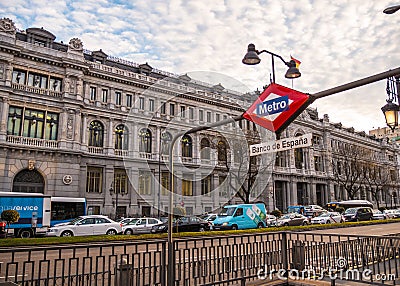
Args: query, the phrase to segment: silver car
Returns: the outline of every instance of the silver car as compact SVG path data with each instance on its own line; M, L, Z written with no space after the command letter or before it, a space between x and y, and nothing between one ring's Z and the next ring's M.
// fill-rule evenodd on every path
M135 234L147 233L151 233L152 227L155 225L164 223L160 220L155 218L139 218L134 220L133 220L126 224L122 226L122 229L123 233L128 235Z
M81 216L76 218L71 221L66 223L58 224L48 229L45 236L59 236L63 237L68 236L77 236L100 235L115 235L121 233L122 229L121 224L114 221L105 216L99 215L91 215L87 216Z

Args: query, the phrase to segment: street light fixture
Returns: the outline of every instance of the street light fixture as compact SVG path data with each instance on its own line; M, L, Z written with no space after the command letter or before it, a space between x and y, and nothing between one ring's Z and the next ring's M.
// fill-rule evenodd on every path
M400 9L400 5L396 5L394 6L388 7L383 10L383 13L388 14L392 14L396 12Z
M278 57L289 69L287 71L285 75L285 77L290 79L297 78L301 76L301 74L299 70L296 66L296 62L293 60L288 61L290 62L286 62L281 56L266 50L263 50L259 51L255 49L255 45L253 44L249 44L248 47L247 52L244 57L242 61L242 63L249 65L254 65L258 64L262 61L261 60L258 55L262 53L267 53L271 55L272 59L272 73L273 77L272 82L275 82L275 74L274 57Z
M391 77L387 79L387 87L386 89L388 98L387 101L386 105L381 108L381 109L385 116L386 123L388 126L392 131L392 133L398 124L399 109L399 105L392 102L397 100L397 103L399 103L399 95L398 91L399 87L399 78L397 78Z

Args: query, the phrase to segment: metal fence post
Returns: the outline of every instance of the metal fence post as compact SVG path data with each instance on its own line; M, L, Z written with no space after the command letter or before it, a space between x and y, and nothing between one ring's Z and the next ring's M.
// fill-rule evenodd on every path
M288 258L288 237L287 232L283 232L281 233L282 237L281 247L282 261L282 267L286 272L285 271L285 276L288 277L288 270L289 272L288 265L289 267Z
M292 251L292 266L293 268L298 270L301 271L305 269L305 244L303 241L297 240L295 242L294 240Z
M115 269L115 285L118 286L127 286L131 285L131 274L130 276L131 271L130 271L133 267L133 265L128 265L126 259L122 258L117 262Z

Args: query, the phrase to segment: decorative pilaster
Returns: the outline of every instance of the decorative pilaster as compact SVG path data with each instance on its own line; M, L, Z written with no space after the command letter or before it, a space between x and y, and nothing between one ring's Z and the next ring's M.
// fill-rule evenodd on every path
M1 114L0 133L0 142L2 142L6 141L7 128L8 116L9 110L9 106L8 99L4 97L1 103Z

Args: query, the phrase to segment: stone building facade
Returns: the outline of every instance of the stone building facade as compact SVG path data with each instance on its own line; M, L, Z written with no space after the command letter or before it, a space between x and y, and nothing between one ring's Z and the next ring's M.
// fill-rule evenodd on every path
M86 197L88 213L113 215L156 215L168 211L169 172L167 167L169 143L175 134L193 127L232 118L242 113L256 98L257 94L242 94L226 89L222 84L212 85L194 80L187 75L179 76L153 68L148 63L138 64L110 56L102 51L85 51L81 40L73 37L68 44L55 41L56 36L42 28L29 28L24 31L17 30L12 20L5 18L0 21L0 108L1 112L0 135L0 191L40 192L54 196ZM250 196L250 200L264 201L270 211L274 208L283 209L292 204L324 204L335 199L344 199L348 196L333 177L332 163L340 154L335 150L344 144L355 144L372 151L375 164L389 167L398 179L398 148L383 141L330 122L327 115L320 119L315 109L308 109L281 134L281 138L313 133L313 147L279 152L266 172L268 179L261 175ZM206 131L183 136L176 142L172 159L175 166L173 187L179 195L175 200L190 215L214 211L226 203L239 202L240 198L234 195L237 190L227 183L228 170L240 170L242 156L230 144L233 138L265 138L267 132L247 121L239 121ZM388 191L392 203L398 204L398 185L393 183ZM370 199L368 187L364 186L357 196ZM383 195L379 198L387 205L388 198ZM262 158L257 164L264 164Z

